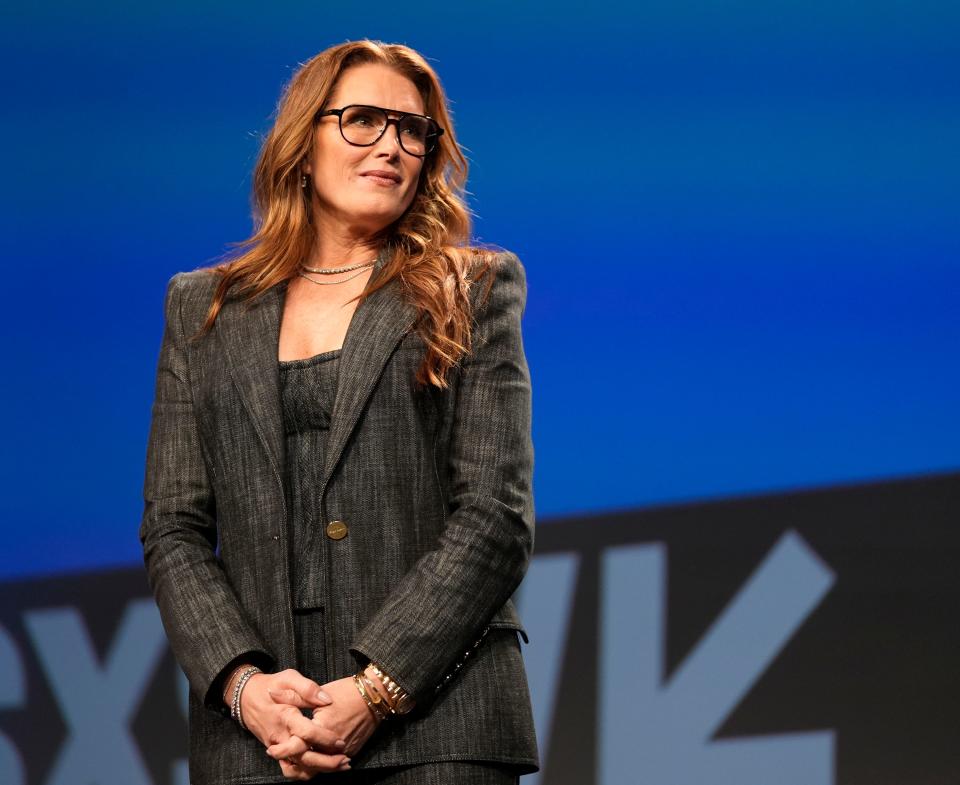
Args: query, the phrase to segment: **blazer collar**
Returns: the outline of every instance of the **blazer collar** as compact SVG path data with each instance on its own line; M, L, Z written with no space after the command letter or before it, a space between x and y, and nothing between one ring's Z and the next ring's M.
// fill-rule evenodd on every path
M286 281L269 289L248 306L240 301L227 301L215 322L217 333L225 348L231 374L281 482L284 474L284 439L279 380L279 337L286 287ZM337 388L328 437L323 479L323 488L332 474L364 406L394 349L415 322L416 310L403 299L398 280L394 280L372 294L356 308L345 337L339 364ZM382 268L384 261L382 256L378 261L372 281Z

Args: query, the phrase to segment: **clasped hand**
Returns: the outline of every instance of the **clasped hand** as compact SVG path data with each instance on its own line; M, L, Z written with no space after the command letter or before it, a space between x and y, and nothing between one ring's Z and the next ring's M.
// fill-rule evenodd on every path
M321 686L292 669L275 674L257 674L251 677L243 689L241 708L244 724L264 745L269 756L277 760L285 777L295 780L307 780L319 773L341 771L350 769L350 759L372 735L379 723L360 695L351 677L336 680ZM303 714L302 709L312 710L312 720Z

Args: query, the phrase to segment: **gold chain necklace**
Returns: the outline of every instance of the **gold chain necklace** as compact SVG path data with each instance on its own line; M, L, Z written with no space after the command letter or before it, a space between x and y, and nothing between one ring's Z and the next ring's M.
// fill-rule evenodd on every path
M323 281L315 280L306 275L306 273L301 270L297 274L310 282L319 285L334 285L344 283L362 275L366 270L360 270L347 278L335 281ZM364 265L365 268L370 265Z
M335 274L348 272L373 265L376 261L376 259L367 262L359 263L337 268L317 268L309 267L301 263L301 268L308 272L322 274Z

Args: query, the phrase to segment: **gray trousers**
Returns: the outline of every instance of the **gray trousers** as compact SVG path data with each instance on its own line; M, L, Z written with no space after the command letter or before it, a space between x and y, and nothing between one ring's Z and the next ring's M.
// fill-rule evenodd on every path
M501 764L459 761L420 764L411 766L360 770L318 776L310 781L332 785L518 785L519 776L508 767Z
M508 766L497 763L482 763L466 761L428 763L401 767L389 767L320 774L309 781L322 785L519 785L519 775Z

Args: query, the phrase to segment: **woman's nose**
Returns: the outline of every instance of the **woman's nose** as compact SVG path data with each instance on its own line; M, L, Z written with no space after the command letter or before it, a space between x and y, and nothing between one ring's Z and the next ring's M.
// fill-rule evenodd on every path
M391 157L399 154L401 148L399 141L399 130L396 123L388 123L388 124L380 138L375 145L375 153L379 154L383 153Z

